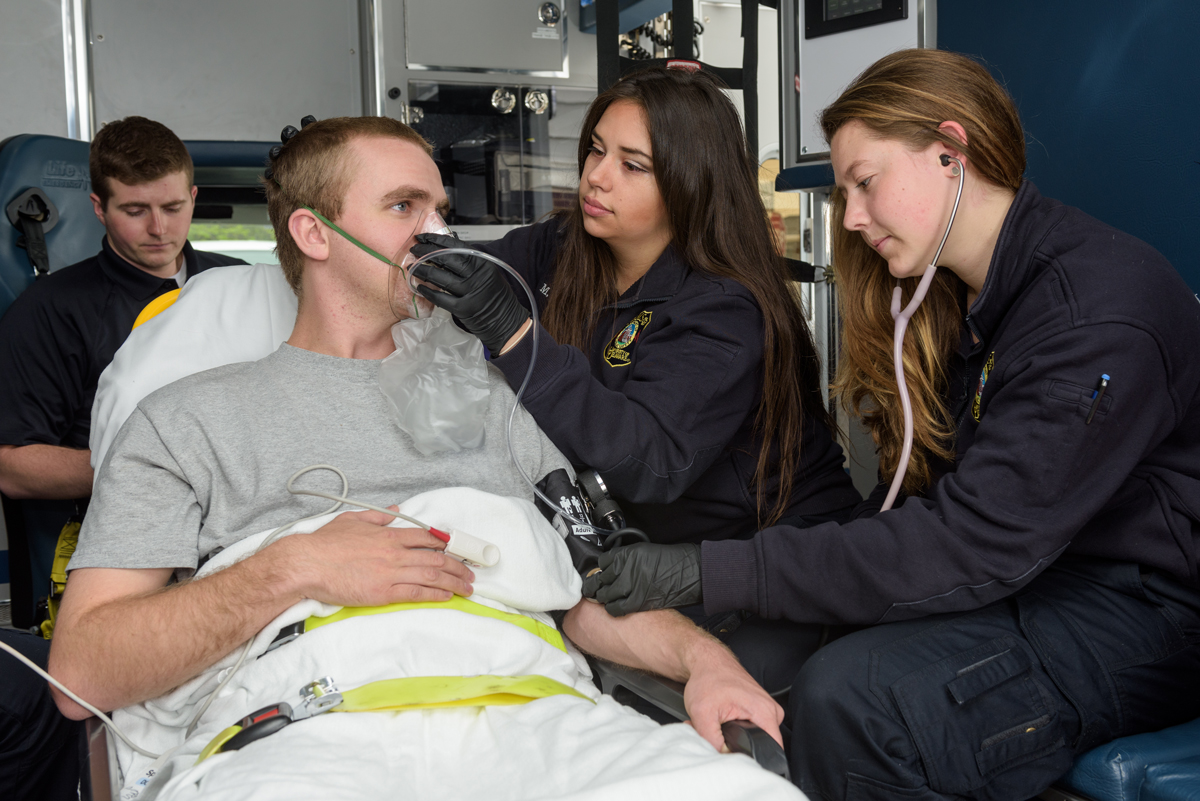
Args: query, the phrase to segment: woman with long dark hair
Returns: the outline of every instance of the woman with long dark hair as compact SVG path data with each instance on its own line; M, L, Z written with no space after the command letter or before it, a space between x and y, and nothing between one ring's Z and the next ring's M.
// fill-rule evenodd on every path
M423 291L481 338L514 387L525 377L533 338L538 337L540 356L522 402L552 440L576 465L596 468L624 511L629 525L643 529L655 543L686 543L697 552L702 541L746 536L781 519L800 525L848 518L859 497L847 477L820 389L819 362L784 264L776 251L738 115L716 79L705 73L656 68L631 74L597 97L585 117L579 145L579 201L546 222L518 230L485 248L518 269L537 294L542 328L531 332L528 313L494 266L480 258L447 256L417 269L416 276L446 291ZM413 252L422 255L456 243L452 239L423 234Z
M713 543L695 564L669 546L636 544L618 549L606 571L585 583L584 591L628 612L668 605L683 574L698 573L706 610L742 609L801 622L868 625L820 650L797 675L790 696L792 778L818 798L1025 799L1037 795L1071 767L1074 756L1117 737L1171 726L1200 716L1195 680L1200 663L1200 304L1169 263L1149 245L1041 194L1025 178L1024 136L1014 102L985 68L963 56L934 49L891 53L864 71L821 116L836 178L834 255L844 320L838 387L847 405L861 412L879 447L882 478L890 482L901 467L905 426L893 356L893 289L905 306L935 259L937 266L928 295L911 319L901 358L913 409L913 449L895 507L842 525L767 528L748 540ZM741 586L715 577L744 576Z

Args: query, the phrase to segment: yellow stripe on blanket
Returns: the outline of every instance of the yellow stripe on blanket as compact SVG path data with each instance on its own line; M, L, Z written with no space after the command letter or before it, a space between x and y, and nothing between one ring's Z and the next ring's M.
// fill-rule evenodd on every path
M320 627L355 617L402 611L428 609L447 609L498 620L517 626L538 637L559 650L566 651L562 636L556 629L527 616L500 611L472 601L456 594L447 602L421 602L401 603L372 607L346 607L331 615L323 617L310 617L305 622L305 633Z
M480 675L471 677L455 676L437 676L411 677L377 681L352 690L344 691L342 703L330 710L334 712L351 712L424 709L454 707L515 705L556 695L571 695L591 701L588 697L568 686L547 677L537 675L511 676Z

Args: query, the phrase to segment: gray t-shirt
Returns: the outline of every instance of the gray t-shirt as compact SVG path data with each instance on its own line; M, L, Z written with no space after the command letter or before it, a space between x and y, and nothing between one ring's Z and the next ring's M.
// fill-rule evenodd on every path
M478 449L424 456L395 424L377 381L380 362L327 356L286 345L258 362L227 365L190 376L156 391L142 401L121 430L104 461L69 570L84 567L141 568L178 568L185 575L195 569L202 558L243 538L330 508L331 500L290 494L285 487L291 474L311 464L331 464L344 472L349 480L347 496L385 507L431 489L461 485L500 495L533 499L533 493L512 464L504 428L515 396L500 372L489 365L490 395L484 444ZM568 463L522 408L513 423L514 448L527 474L535 481ZM297 480L297 487L341 494L341 480L332 471L314 471Z

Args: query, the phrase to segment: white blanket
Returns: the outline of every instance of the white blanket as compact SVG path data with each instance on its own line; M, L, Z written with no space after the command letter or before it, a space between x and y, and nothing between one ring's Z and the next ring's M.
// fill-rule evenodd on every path
M662 726L597 693L584 658L567 642L565 650L513 623L450 609L412 609L352 618L314 629L270 653L263 653L280 628L298 620L335 613L339 608L308 600L296 605L263 629L239 672L208 709L192 737L184 740L187 723L237 659L241 647L196 678L163 697L117 711L113 719L137 744L157 752L178 748L149 784L137 786L152 761L117 744L129 799L331 799L405 797L428 799L613 799L720 799L803 798L798 790L739 755L720 755L687 725ZM568 608L579 600L579 582L560 537L529 502L456 487L427 493L403 503L400 510L437 527L456 527L497 544L502 554L496 567L476 569L474 602L554 626L545 610ZM298 706L300 686L327 675L344 691L377 681L408 676L544 675L586 696L557 695L516 706L325 714L297 722L236 752L219 754L195 766L199 751L219 732L256 709L282 701ZM270 532L264 532L224 551L198 571L203 576L248 556ZM296 528L311 532L332 518L332 514Z

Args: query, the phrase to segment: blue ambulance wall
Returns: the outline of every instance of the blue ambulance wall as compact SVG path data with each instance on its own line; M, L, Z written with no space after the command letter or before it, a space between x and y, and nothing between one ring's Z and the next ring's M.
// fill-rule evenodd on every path
M1027 134L1028 176L1046 196L1055 197L1152 244L1170 260L1195 292L1200 292L1200 4L1194 0L938 0L938 47L979 57L1016 100Z

